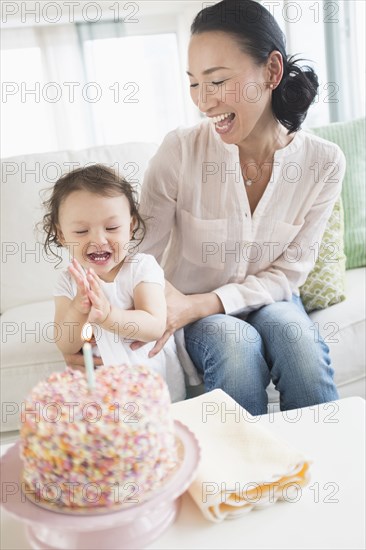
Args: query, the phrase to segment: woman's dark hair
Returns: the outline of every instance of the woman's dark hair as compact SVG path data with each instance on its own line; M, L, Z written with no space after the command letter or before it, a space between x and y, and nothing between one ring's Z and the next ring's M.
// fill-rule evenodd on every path
M275 19L267 9L258 2L253 0L224 0L200 11L195 18L191 26L191 35L214 31L220 31L230 34L238 43L243 51L251 56L257 65L263 65L272 51L276 50L280 52L283 58L284 72L280 83L272 92L272 110L275 118L289 130L288 135L300 129L309 108L316 96L319 84L317 75L311 67L307 66L301 67L297 66L298 62L304 60L286 56L286 39Z
M43 244L46 255L51 256L55 256L61 260L61 256L54 251L54 247L61 248L62 246L58 239L59 223L59 211L62 203L73 191L86 191L107 197L112 197L120 195L124 195L128 200L130 208L130 215L135 219L135 225L132 236L132 241L136 241L135 247L142 242L146 232L146 226L144 221L138 211L137 191L125 179L121 177L113 170L101 164L96 164L85 167L76 169L66 174L59 178L52 189L52 194L47 200L43 201L43 207L47 210L42 220L37 227L45 232L46 236ZM140 233L140 238L135 237L138 232Z

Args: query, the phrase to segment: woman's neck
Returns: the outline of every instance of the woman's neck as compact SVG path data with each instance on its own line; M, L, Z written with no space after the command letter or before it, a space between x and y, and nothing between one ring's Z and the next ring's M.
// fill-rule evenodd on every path
M287 130L279 122L275 121L269 127L268 123L264 128L257 128L242 142L238 146L241 163L250 164L261 165L266 162L271 162L276 151L285 147L291 142L294 136L287 135Z

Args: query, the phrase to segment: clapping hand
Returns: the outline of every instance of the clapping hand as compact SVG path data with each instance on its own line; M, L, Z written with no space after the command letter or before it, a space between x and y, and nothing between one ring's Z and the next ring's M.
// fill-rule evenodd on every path
M111 310L111 305L104 293L100 283L100 279L92 268L89 268L87 272L87 279L90 288L88 292L88 297L91 303L91 307L88 319L88 322L97 324L102 325L106 320Z
M90 288L84 271L79 262L74 258L68 268L70 274L74 280L77 286L77 292L75 297L73 300L73 305L78 312L82 314L89 314L91 310L92 304L90 299L88 295Z

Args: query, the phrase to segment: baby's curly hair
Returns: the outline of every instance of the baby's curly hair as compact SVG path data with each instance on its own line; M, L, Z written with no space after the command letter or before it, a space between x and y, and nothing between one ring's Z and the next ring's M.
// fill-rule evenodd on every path
M42 229L46 236L43 245L45 252L48 257L57 257L61 262L62 258L61 255L57 254L57 248L63 247L58 238L59 216L59 212L61 204L72 192L83 190L103 196L108 197L112 197L118 195L123 195L128 199L131 217L135 219L135 226L132 236L132 241L136 241L134 248L138 246L144 238L146 233L146 225L138 211L138 196L137 192L124 178L120 176L112 169L102 164L94 164L89 166L78 168L64 175L57 180L52 190L51 196L42 203L46 211L41 222L37 224L37 228ZM136 234L141 235L136 238Z

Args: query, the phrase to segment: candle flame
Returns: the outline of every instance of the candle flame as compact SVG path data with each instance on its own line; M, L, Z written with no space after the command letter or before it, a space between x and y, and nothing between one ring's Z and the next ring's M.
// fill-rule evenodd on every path
M81 337L83 341L88 342L93 338L93 328L91 324L89 323L85 323L83 326L81 334Z

